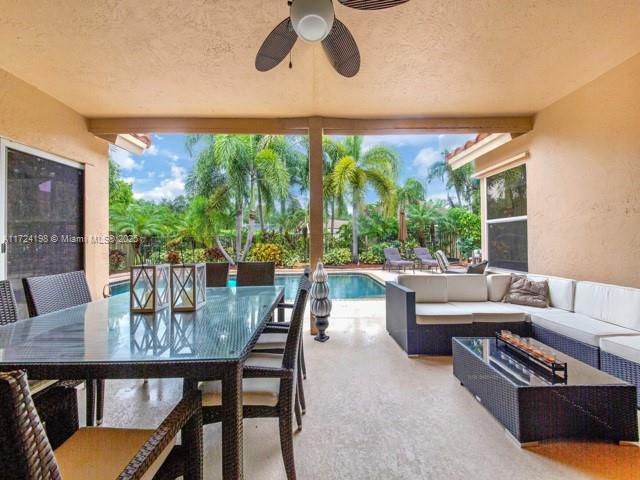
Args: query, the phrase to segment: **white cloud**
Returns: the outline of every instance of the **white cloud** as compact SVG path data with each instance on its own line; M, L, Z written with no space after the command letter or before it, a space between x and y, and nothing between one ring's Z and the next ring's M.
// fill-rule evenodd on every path
M142 168L142 162L138 163L132 156L129 152L121 148L114 146L110 146L109 152L111 159L117 163L122 170L129 170L138 169Z
M162 180L160 184L150 190L141 192L134 192L134 197L137 199L142 199L156 202L165 199L173 199L176 197L184 194L186 170L183 168L176 165L171 165L171 176L174 178L169 178Z
M152 135L152 137L158 140L163 140L164 137L157 134L153 134L155 135Z
M383 144L397 147L408 146L420 146L432 142L432 136L428 135L412 135L407 134L403 135L368 135L363 138L363 148L366 150L374 145Z
M412 165L417 173L417 177L425 177L428 175L428 171L431 166L432 165L441 159L441 153L431 147L425 147L417 154L412 163Z
M133 184L135 180L135 178L130 176L128 177L122 177L122 180L126 182L126 183Z
M148 147L145 151L145 154L152 155L150 156L154 156L158 155L159 151L158 147L156 145L152 144L152 145Z

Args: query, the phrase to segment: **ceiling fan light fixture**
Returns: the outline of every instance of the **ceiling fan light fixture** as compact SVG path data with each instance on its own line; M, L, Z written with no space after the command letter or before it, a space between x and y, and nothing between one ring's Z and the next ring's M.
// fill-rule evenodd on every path
M300 38L307 42L315 43L324 40L331 31L335 17L332 0L294 0L290 9L290 15L293 28Z

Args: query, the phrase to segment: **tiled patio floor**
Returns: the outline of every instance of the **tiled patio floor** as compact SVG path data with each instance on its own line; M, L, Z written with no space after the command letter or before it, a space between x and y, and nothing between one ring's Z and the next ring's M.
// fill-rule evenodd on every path
M384 300L336 301L329 331L332 340L322 345L305 336L305 350L309 375L305 385L308 407L302 431L294 436L298 478L318 480L465 479L580 479L584 478L627 479L640 478L640 447L597 443L549 442L535 448L521 449L508 438L501 427L452 376L451 358L440 357L407 358L386 332L384 325ZM180 381L150 380L147 385L131 381L107 381L106 425L124 425L153 426L181 395ZM280 454L277 420L245 420L245 474L246 479L267 480L285 478ZM205 479L220 479L220 425L205 426Z

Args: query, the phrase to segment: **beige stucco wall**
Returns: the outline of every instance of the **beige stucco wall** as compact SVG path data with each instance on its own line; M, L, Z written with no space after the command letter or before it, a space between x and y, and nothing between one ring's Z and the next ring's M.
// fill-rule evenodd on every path
M87 131L85 119L74 111L47 95L5 71L0 69L0 136L37 149L85 164L85 235L104 234L108 232L108 144ZM85 269L94 298L100 298L103 286L108 282L108 246L104 244L89 244L85 247Z
M536 117L533 131L486 155L476 162L476 168L481 169L508 159L521 152L528 151L527 169L528 199L528 243L529 271L617 284L640 288L640 55L637 55L607 73L541 111Z

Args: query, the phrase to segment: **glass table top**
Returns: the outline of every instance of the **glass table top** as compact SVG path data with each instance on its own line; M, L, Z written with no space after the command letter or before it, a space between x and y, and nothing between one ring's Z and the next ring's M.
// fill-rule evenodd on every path
M455 338L455 340L472 352L475 356L517 386L522 387L563 386L563 385L574 386L627 384L624 381L603 372L533 339L529 340L534 346L541 348L554 354L560 363L567 363L567 382L562 381L558 376L554 379L550 373L532 363L522 359L502 345L497 346L495 338Z
M207 303L195 312L173 313L169 307L153 314L137 314L129 312L129 295L121 295L21 321L0 327L0 364L60 363L123 362L146 362L188 359L193 360L238 360L268 313L278 303L283 291L282 287L262 286L258 287L235 287L207 288Z

